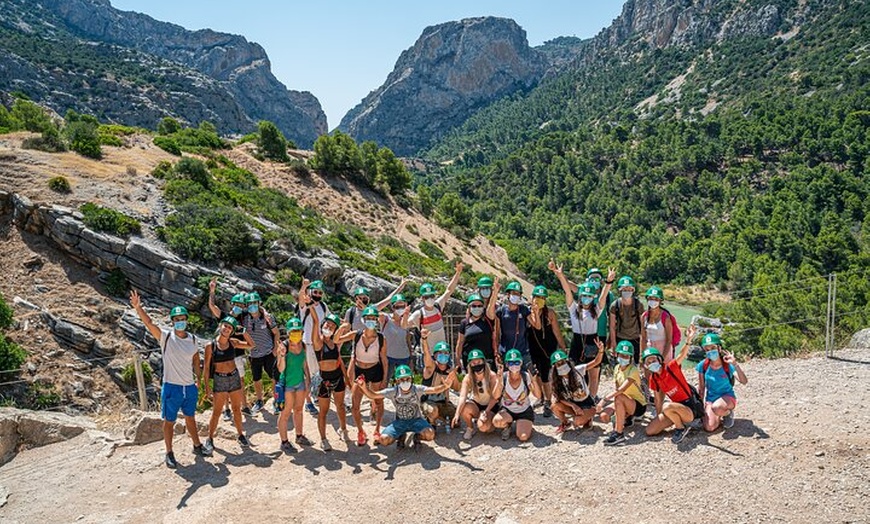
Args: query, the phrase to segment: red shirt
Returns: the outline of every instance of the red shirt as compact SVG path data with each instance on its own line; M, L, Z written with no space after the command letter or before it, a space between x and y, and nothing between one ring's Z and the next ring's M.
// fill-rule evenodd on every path
M657 374L653 373L650 374L649 386L651 391L662 391L672 402L683 402L689 399L689 393L690 389L684 376L680 365L676 360L672 360L663 366L661 372Z

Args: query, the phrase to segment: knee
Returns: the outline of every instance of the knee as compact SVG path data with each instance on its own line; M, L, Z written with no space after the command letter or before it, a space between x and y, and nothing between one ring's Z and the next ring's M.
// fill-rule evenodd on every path
M524 433L518 433L517 436L518 440L522 442L528 441L532 434L523 432Z
M382 445L387 446L394 442L394 440L392 437L385 435L381 435L379 442Z
M434 440L435 434L434 430L430 429L426 429L420 433L420 436L421 440L429 441Z

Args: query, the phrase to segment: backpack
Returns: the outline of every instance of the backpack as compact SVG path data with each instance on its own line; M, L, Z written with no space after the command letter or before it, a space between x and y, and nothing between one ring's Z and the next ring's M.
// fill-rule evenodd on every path
M723 361L723 368L725 371L731 385L733 386L735 382L735 379L731 371L730 366ZM705 357L702 368L705 374L710 365L710 360Z
M662 313L667 315L671 320L672 327L671 325L672 345L675 349L680 343L682 339L682 333L679 327L675 316L666 309L662 307ZM642 323L645 323L648 318L648 311L644 311L641 317ZM664 315L662 319L664 323Z
M521 376L524 388L527 393L531 394L531 389L529 388L528 375L526 371L521 371ZM507 383L509 372L503 372L503 388L502 395L504 393Z
M353 341L353 346L351 349L352 357L356 349L358 343L362 336L364 330L358 330L355 334ZM384 336L382 332L378 331L377 334L379 349L383 347L384 343ZM383 371L386 373L386 370Z
M633 297L632 306L637 316L642 323L642 319L644 312L637 297ZM621 307L620 298L611 303L611 307L613 303L617 304L617 310L615 315L616 319L617 327L617 332L621 331L622 323L622 318L619 312ZM641 324L641 330L643 327Z
M663 366L666 370L678 384L688 396L689 406L695 419L701 419L704 415L704 404L701 399L698 390L691 384L685 381L685 385L688 385L688 390L687 392L684 386L684 382L679 380L679 379L669 366ZM651 380L655 381L658 388L658 381L653 373Z

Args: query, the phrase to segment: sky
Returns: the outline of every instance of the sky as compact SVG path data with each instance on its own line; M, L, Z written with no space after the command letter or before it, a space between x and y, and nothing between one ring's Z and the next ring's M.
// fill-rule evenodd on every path
M489 15L512 18L526 31L530 45L534 46L559 36L591 37L607 26L620 12L624 0L540 0L536 2L513 0L437 0L429 2L385 0L351 1L249 0L245 2L217 0L110 0L117 9L144 13L158 20L174 23L193 30L206 28L241 35L265 48L271 62L273 74L290 89L312 92L319 100L327 116L330 129L336 128L345 113L360 102L368 93L381 85L392 70L401 52L413 45L426 26L464 18Z

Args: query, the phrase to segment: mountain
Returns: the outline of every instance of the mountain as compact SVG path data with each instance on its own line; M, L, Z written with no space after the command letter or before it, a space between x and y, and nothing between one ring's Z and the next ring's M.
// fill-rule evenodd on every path
M427 27L413 46L402 53L384 84L367 96L344 116L338 128L360 141L371 140L387 146L400 155L410 155L427 146L445 131L460 124L475 111L498 99L533 88L548 68L545 55L529 47L525 32L513 20L491 17L465 19Z
M203 120L212 121L222 133L243 133L253 130L259 120L270 120L300 146L310 147L317 136L327 131L327 120L317 99L311 93L289 90L271 74L268 56L262 47L242 37L208 30L190 31L176 25L159 21L142 14L114 9L107 0L46 0L36 3L19 0L4 0L0 6L0 90L19 90L63 114L69 108L123 124L153 128L162 116L172 116L196 124Z

